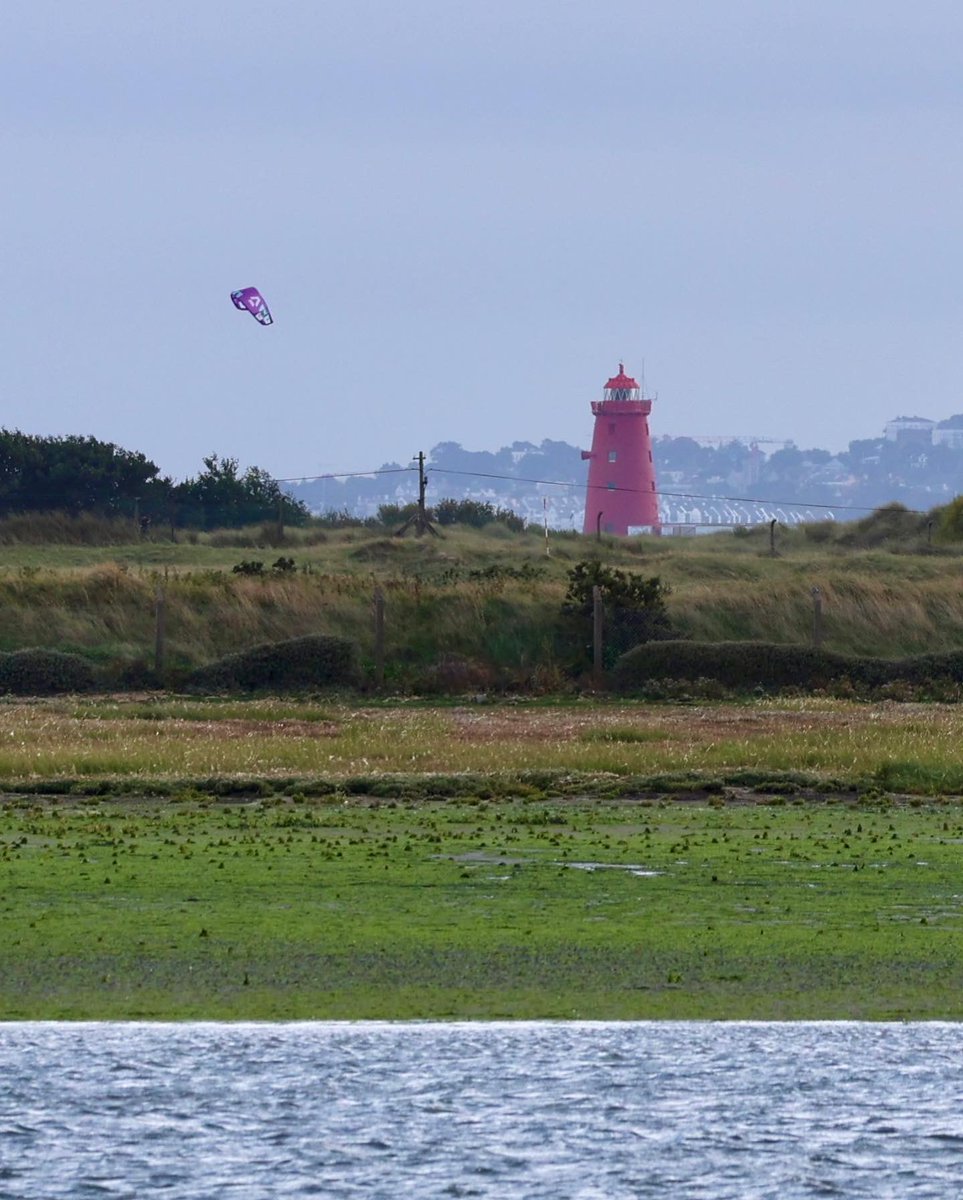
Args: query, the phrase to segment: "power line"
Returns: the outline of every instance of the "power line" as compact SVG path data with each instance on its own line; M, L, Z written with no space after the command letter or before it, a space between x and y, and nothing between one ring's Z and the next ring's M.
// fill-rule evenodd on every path
M657 490L654 494L663 499L680 499L747 504L759 506L805 508L835 511L870 513L875 510L872 505L855 505L762 497L750 497ZM457 476L466 478L483 479L538 485L632 494L650 494L643 489L618 486L589 485L575 481L546 479L429 466L426 470L431 473ZM328 479L343 479L415 472L419 469L413 465L408 467L388 468L366 471L328 473L274 479L278 483L313 482ZM907 514L926 515L928 510L906 509Z
M292 477L273 477L275 483L284 483L289 482L294 483L318 481L328 479L339 479L401 473L412 473L418 469L414 466L407 467L386 468L364 471L327 473L316 475L304 475Z
M874 507L793 500L731 496L715 494L711 495L683 492L673 492L656 489L655 494L661 497L712 501L712 500L761 505L815 508L838 511L872 512ZM651 494L642 489L615 486L610 488L606 485L590 485L569 481L537 479L489 473L459 471L451 469L430 467L430 471L445 474L565 487L590 488L595 491L635 494ZM925 516L925 510L906 509L911 513Z

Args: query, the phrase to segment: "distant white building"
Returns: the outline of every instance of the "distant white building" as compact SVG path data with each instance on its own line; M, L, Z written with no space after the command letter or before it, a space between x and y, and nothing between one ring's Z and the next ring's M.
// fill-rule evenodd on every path
M927 418L916 416L900 416L888 422L884 427L884 435L887 440L899 443L907 443L923 445L933 444L936 422Z
M963 450L963 414L958 414L939 422L932 431L932 444L945 446L953 450Z

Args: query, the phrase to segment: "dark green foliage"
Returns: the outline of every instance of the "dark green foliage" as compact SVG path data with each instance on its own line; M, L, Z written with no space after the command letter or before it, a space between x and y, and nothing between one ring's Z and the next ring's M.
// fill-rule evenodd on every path
M232 573L242 575L265 576L263 561L257 560L244 560L232 567ZM270 572L274 576L290 574L296 572L296 564L294 558L281 556L271 565Z
M530 581L542 578L546 573L544 568L525 562L519 567L515 567L509 564L492 564L484 568L472 569L467 572L467 579L478 582L491 582L496 583L508 580L523 581Z
M185 686L190 690L230 691L235 690L266 690L279 691L355 685L359 680L359 653L356 644L346 639L323 635L312 635L279 642L265 643L226 657L197 670L188 677Z
M637 646L623 655L616 664L613 682L622 691L634 691L655 680L711 681L738 690L796 688L804 690L822 689L845 681L858 691L870 691L896 684L922 689L936 682L963 683L963 651L913 656L900 659L850 656L800 645L747 642L702 643L678 641L663 641Z
M435 518L440 525L451 525L458 524L481 528L496 521L516 532L521 532L525 527L525 521L509 508L496 507L489 503L470 499L458 500L448 498L440 501L434 509Z
M204 529L233 528L279 518L284 525L304 525L309 518L306 506L282 492L276 479L260 468L250 467L243 474L239 473L237 458L224 458L214 454L203 459L205 470L196 477L173 487L171 501L178 525Z
M839 544L870 548L882 545L892 545L919 537L925 531L928 518L927 514L911 512L901 504L895 502L878 508L864 519L845 525L838 539Z
M377 512L378 522L387 527L399 526L416 516L418 512L418 503L410 503L402 505L390 503L380 505ZM429 508L426 512L428 520L434 520L434 511Z
M568 572L569 584L562 610L563 616L581 640L590 639L592 632L594 587L599 587L604 607L603 638L605 666L610 666L630 647L653 640L669 638L674 633L666 606L666 598L671 590L657 577L646 578L640 575L604 565L598 560L582 560Z
M963 496L958 496L939 512L939 534L942 540L956 542L963 540Z
M158 467L142 454L124 450L111 443L104 443L90 436L39 437L0 429L0 515L56 511L74 514L85 513L106 516L133 516L138 504L140 512L146 512L166 494L171 481L158 479Z
M635 647L623 655L615 666L616 685L626 690L652 679L712 680L736 688L796 686L802 688L824 687L832 680L851 674L851 658L803 646L750 642L701 643L678 641L661 641Z
M39 695L90 691L96 686L96 678L94 668L87 660L77 655L51 650L36 648L0 654L0 692L21 695Z

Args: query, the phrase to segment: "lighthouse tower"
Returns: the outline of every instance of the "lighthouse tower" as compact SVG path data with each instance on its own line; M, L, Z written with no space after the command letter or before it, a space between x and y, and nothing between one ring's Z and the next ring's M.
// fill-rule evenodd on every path
M624 367L620 362L618 374L606 382L602 400L592 402L595 424L591 451L582 451L582 457L590 461L583 532L587 534L601 531L623 536L644 527L659 532L661 527L648 422L652 401L642 397L640 387L635 379L625 374Z

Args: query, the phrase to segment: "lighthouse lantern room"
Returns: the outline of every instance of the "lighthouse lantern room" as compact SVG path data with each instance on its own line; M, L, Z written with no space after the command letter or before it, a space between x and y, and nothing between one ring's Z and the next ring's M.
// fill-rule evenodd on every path
M648 421L652 400L643 397L638 382L625 374L624 365L619 363L619 373L606 382L602 400L591 402L595 423L591 450L582 452L583 459L590 460L583 530L585 534L603 532L622 536L647 530L660 532L661 526Z

